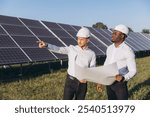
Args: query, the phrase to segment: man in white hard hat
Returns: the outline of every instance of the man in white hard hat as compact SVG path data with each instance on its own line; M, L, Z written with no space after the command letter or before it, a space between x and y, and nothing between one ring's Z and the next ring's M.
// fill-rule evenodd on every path
M82 27L78 32L76 36L77 36L77 41L78 45L74 46L75 45L71 45L67 47L58 47L54 45L48 44L42 41L38 41L39 45L40 48L44 48L47 47L50 51L55 52L62 54L67 54L68 56L68 65L67 76L65 84L64 93L63 99L66 100L76 99L77 100L84 100L86 95L87 89L87 81L84 80L80 81L75 77L75 64L79 65L79 66L87 68L88 67L95 67L96 65L96 56L94 52L90 49L88 48L88 44L90 36L90 32L88 28Z
M136 73L136 68L135 57L134 53L130 47L124 42L126 37L128 36L129 30L125 25L120 24L115 27L112 34L112 40L113 44L108 47L106 53L106 59L104 65L113 64L111 63L117 62L118 70L119 70L119 74L116 75L116 81L111 85L106 87L107 89L107 93L109 101L110 100L127 100L128 98L128 94L127 81L131 79ZM97 85L97 89L101 89L101 85Z

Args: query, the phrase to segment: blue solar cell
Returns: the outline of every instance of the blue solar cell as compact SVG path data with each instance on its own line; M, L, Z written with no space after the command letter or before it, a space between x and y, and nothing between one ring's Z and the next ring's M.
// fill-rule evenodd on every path
M146 50L146 47L143 45L144 44L139 41L140 39L136 37L134 33L132 32L130 32L129 36L131 41L135 43L136 45L134 46L139 48L139 50Z
M5 35L0 35L0 48L7 48L5 47L9 48L13 47L17 47L17 46L14 42L9 36Z
M34 36L32 34L26 27L22 26L18 26L6 25L2 25L7 32L11 35L21 35Z
M52 22L42 21L42 24L40 21L27 19L23 18L20 18L5 16L0 15L0 65L7 64L11 64L24 63L42 61L49 61L55 59L66 59L67 55L58 54L50 52L45 48L43 49L38 48L38 43L36 42L40 39L48 43L61 47L72 45L77 45L76 37L77 31L82 27L72 25L57 23ZM111 30L101 29L97 29L90 27L88 27L92 33L89 44L89 48L93 50L96 54L97 55L104 56L106 52L107 47L111 44L112 44L111 39ZM135 52L142 51L150 50L150 36L132 32L125 41Z
M145 36L150 42L150 34L145 34L139 33L143 36Z
M137 39L138 37L139 43L142 43L147 49L148 51L150 48L150 41L148 40L143 36L139 33L134 33L134 35Z
M41 21L50 29L60 29L60 25L59 27L56 23L51 22Z
M81 26L77 26L71 25L76 31L80 30L81 28Z
M93 33L96 34L97 37L103 41L106 45L111 45L113 43L111 42L111 36L103 30L101 29L98 29L96 30L97 33ZM97 34L98 33L98 34Z
M38 42L38 39L32 36L27 36L29 37L25 36L12 36L12 37L17 43L20 47L38 47L37 40Z
M19 48L0 48L0 65L15 64L22 63L26 63L31 62L29 60L23 53Z
M43 37L39 36L39 39L45 42L58 46L65 46L61 43L63 42L60 42L55 36L54 38L50 37Z
M19 19L15 17L5 16L0 15L0 24L5 24L9 25L7 24L14 25L18 25L22 26L23 24L18 20Z
M71 26L66 24L62 24L58 23L58 25L59 25L65 29L65 30L70 31L77 31Z
M23 23L29 27L43 28L45 27L39 22L40 21L27 19L21 18L19 18Z
M46 36L54 38L54 35L46 29L40 28L36 28L32 27L32 29L30 26L30 30L37 36Z
M38 48L23 48L23 49L32 60L32 62L43 61L49 61L55 59L56 59L47 49L43 48L44 49Z
M0 27L0 35L5 34L7 33Z
M67 37L72 38L70 35L63 30L61 29L57 30L51 29L57 36L61 38L62 37Z
M72 38L65 37L61 37L61 39L67 46L72 45L77 45L77 41Z

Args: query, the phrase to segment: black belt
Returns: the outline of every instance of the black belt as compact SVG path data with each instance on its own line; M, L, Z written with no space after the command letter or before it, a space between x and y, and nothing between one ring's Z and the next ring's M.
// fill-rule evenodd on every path
M77 80L77 78L72 76L68 74L67 73L67 77L73 80Z

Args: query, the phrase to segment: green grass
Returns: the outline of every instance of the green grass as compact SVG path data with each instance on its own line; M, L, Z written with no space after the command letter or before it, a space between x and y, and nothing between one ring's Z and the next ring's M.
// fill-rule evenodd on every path
M9 82L5 83L0 83L0 99L7 100L61 100L63 96L63 91L65 79L67 74L66 69L57 70L52 73L49 72L44 66L38 67L36 65L33 67L21 77L16 77L9 72L7 72L6 71L7 75L2 74L2 72L0 72L2 77L6 78L9 77L8 79L16 79ZM128 82L129 92L129 99L131 100L135 100L150 99L150 57L146 57L144 58L136 59L137 65L137 75ZM104 86L104 90L101 94L96 91L96 85L97 84L89 82L91 83L88 83L88 91L86 97L87 100L103 100L107 99L106 90Z

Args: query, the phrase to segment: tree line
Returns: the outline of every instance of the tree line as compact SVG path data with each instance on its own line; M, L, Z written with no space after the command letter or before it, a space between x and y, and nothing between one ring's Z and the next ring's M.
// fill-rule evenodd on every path
M92 25L93 28L104 29L108 29L107 25L105 25L105 24L101 22L98 22ZM142 32L143 33L150 34L150 29L142 29L141 33ZM127 27L129 28L129 31L134 32L131 27Z

